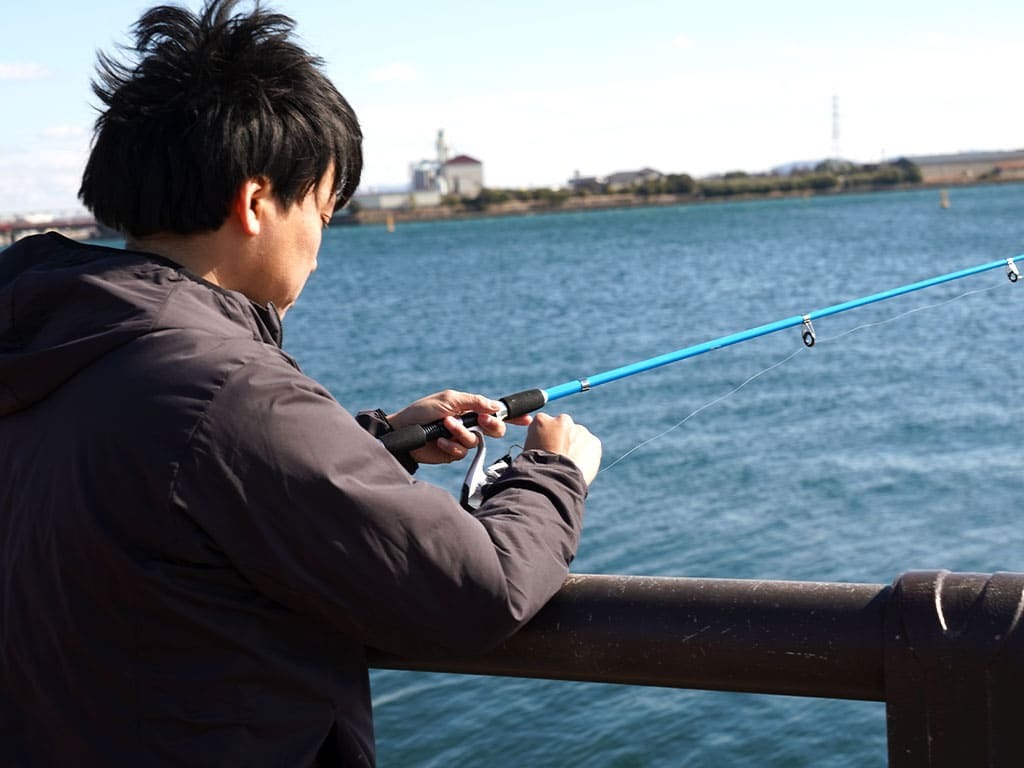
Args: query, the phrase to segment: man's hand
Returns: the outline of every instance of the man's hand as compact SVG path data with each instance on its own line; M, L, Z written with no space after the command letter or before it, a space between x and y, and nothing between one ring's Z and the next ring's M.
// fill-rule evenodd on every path
M428 424L444 417L444 427L451 433L452 438L441 438L409 453L417 462L425 464L437 464L448 463L462 459L477 444L478 436L472 432L456 417L468 413L478 413L478 426L486 436L499 438L505 435L506 422L493 416L502 408L502 404L486 396L451 390L446 390L420 399L394 414L388 416L388 420L394 429L416 424ZM509 419L507 423L525 426L531 423L531 415Z
M587 428L577 424L565 413L555 417L539 412L530 427L523 450L538 449L562 455L573 461L580 469L589 487L599 469L602 452L601 442Z

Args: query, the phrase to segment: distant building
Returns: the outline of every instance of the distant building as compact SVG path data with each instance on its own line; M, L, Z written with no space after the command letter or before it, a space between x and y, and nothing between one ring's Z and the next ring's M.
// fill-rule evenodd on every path
M436 161L428 160L424 160L414 164L411 168L411 186L414 191L438 191L440 182L439 173L440 166Z
M640 170L620 172L613 173L606 177L605 182L609 191L616 191L629 188L648 181L655 181L659 180L664 176L660 172L650 168L644 168Z
M568 185L573 191L583 193L581 192L599 193L604 191L604 182L595 176L582 176L578 170L576 170L572 179L568 180Z
M391 191L367 193L361 193L353 199L361 210L397 210L437 206L441 204L441 193L436 190L414 190L410 191Z
M477 197L483 188L483 174L481 162L467 155L459 155L441 164L440 169L440 175L449 194L465 197Z
M463 154L449 158L450 149L445 141L443 130L439 130L435 142L436 156L431 159L420 160L410 166L411 189L415 192L434 192L440 196L449 194L467 197L476 197L483 188L482 162Z
M1024 150L1011 151L969 152L941 155L912 156L905 158L920 168L923 182L942 183L970 182L985 178L1024 178Z
M656 181L665 177L662 173L651 168L644 168L639 170L616 172L602 178L591 176L581 176L578 170L569 181L569 186L575 191L600 192L606 191L613 192L630 189L635 186L650 181Z

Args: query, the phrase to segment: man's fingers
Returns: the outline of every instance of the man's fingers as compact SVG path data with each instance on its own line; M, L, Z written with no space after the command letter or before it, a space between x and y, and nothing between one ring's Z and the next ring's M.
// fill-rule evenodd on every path
M452 416L444 418L444 424L446 428L451 434L449 442L453 442L468 449L477 445L479 438L478 434L466 427L459 418ZM438 441L439 446L441 441L446 439L441 437Z

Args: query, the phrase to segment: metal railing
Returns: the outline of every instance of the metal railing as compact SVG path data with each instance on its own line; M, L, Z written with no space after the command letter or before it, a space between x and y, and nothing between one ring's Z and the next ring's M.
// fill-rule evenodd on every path
M889 761L891 768L994 766L1024 766L1024 726L1021 703L1024 680L1024 573L978 574L924 571L904 573L891 585L593 575L573 575L546 607L523 629L491 652L473 656L451 656L418 661L371 653L372 667L880 701L886 702Z

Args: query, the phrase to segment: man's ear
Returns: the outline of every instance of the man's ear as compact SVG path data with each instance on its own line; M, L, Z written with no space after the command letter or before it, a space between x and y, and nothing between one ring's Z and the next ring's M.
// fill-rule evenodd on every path
M268 179L260 177L246 180L241 185L235 195L232 207L233 216L244 233L251 236L260 234L262 221L266 212L266 205L270 199L270 185Z

